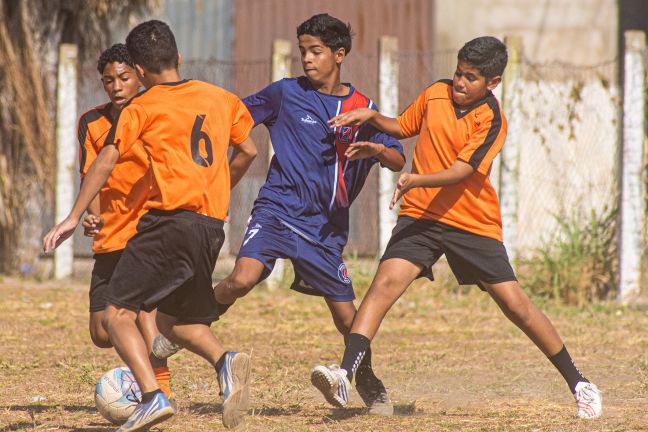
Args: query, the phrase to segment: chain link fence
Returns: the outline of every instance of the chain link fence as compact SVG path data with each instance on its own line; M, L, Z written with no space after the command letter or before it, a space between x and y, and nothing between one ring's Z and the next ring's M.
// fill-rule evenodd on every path
M521 64L521 77L514 87L516 103L503 109L507 117L520 116L523 128L520 138L517 248L522 255L552 238L557 228L557 219L592 210L600 211L615 204L620 116L620 100L616 74L616 59L590 68L563 64L538 64L525 60ZM188 61L180 67L183 78L201 79L218 85L244 97L269 85L271 73L271 58L266 61L225 62L212 59ZM451 78L456 65L456 50L422 52L401 50L398 55L399 73L399 111L403 110L427 87L438 79ZM255 128L252 136L259 147L259 154L249 173L232 194L229 243L231 253L237 253L252 205L267 173L269 136L264 127ZM378 251L378 171L374 168L351 211L351 234L347 252L374 257ZM378 104L378 56L353 53L345 60L341 80L351 83ZM80 80L78 106L79 113L106 101L96 69L90 64L79 71ZM78 234L75 245L77 254L88 254L90 243ZM403 141L409 169L416 139ZM291 75L300 76L302 71L299 58L294 56L291 60Z

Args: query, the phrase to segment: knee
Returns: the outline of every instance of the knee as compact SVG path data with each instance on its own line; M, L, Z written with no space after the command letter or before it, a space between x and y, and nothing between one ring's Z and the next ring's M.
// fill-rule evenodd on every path
M103 325L101 320L97 322L91 322L90 327L90 336L93 343L96 347L101 348L111 348L112 344L106 331Z
M108 307L105 311L101 320L103 328L110 333L110 329L122 322L127 321L131 321L134 323L137 316L127 310L122 308L118 309L114 307Z
M354 315L338 317L333 317L334 323L339 332L343 335L348 335L352 327Z
M531 306L529 302L522 299L513 299L503 302L502 309L506 316L517 324L524 327L530 323L531 319Z

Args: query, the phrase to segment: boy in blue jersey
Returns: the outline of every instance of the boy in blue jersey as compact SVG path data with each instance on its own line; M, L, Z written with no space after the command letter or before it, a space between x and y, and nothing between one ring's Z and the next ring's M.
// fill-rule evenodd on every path
M351 48L351 28L339 20L326 14L314 15L298 27L297 32L304 76L292 79L283 79L244 99L256 125L264 124L269 130L275 154L271 162L266 182L259 192L233 272L215 287L215 297L223 311L269 275L277 258L291 259L296 277L291 289L307 294L324 297L337 328L346 338L356 313L353 288L341 255L348 239L349 207L360 191L373 165L379 163L393 171L401 171L405 161L401 143L371 126L330 129L327 122L330 117L361 107L376 109L374 104L351 85L339 82L341 64ZM369 354L364 357L356 379L358 392L373 414L392 415L393 407L384 386L371 370L371 358Z

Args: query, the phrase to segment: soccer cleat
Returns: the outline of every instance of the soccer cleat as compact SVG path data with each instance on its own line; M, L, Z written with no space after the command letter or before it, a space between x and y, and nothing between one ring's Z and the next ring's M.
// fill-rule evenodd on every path
M602 413L602 396L597 386L591 383L582 381L576 384L574 396L576 400L577 408L577 417L584 419L594 419L600 417Z
M378 415L389 416L393 415L394 409L386 389L381 380L377 378L369 367L364 366L360 366L356 374L356 390L366 405L369 409L369 413L373 415Z
M222 417L223 425L227 428L233 428L244 422L249 406L250 357L247 353L227 352L225 355L225 361L218 373L218 381L220 388L220 393L223 400L223 410Z
M169 401L163 393L157 393L152 400L146 403L142 403L138 404L133 412L128 419L116 432L127 432L146 431L151 427L169 418L175 414L175 410Z
M167 359L179 351L182 347L168 340L164 335L160 334L154 338L152 349L152 354L157 358L161 360Z
M346 371L335 365L329 367L318 365L311 372L311 382L324 396L328 403L336 407L341 408L346 406L348 402L348 395L350 386Z

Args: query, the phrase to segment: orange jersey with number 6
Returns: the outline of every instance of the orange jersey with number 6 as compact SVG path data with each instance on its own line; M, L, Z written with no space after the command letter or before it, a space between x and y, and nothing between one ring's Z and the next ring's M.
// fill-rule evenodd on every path
M150 157L153 183L145 205L147 209L171 210L182 209L221 219L226 217L229 205L230 189L229 166L227 156L228 146L240 144L247 138L254 123L247 109L238 97L217 86L195 80L184 80L179 82L159 84L139 94L124 108L109 134L106 143L117 145L120 154L125 154L140 142Z
M98 253L104 253L124 249L128 240L136 233L136 226L140 217L144 211L143 207L151 185L148 158L143 148L139 145L122 154L111 175L99 193L100 205L100 212L105 224L93 239L93 252ZM105 140L113 124L113 120L110 114L110 103L96 107L86 112L80 117L78 125L79 159L81 180L86 175L87 171L105 144Z

